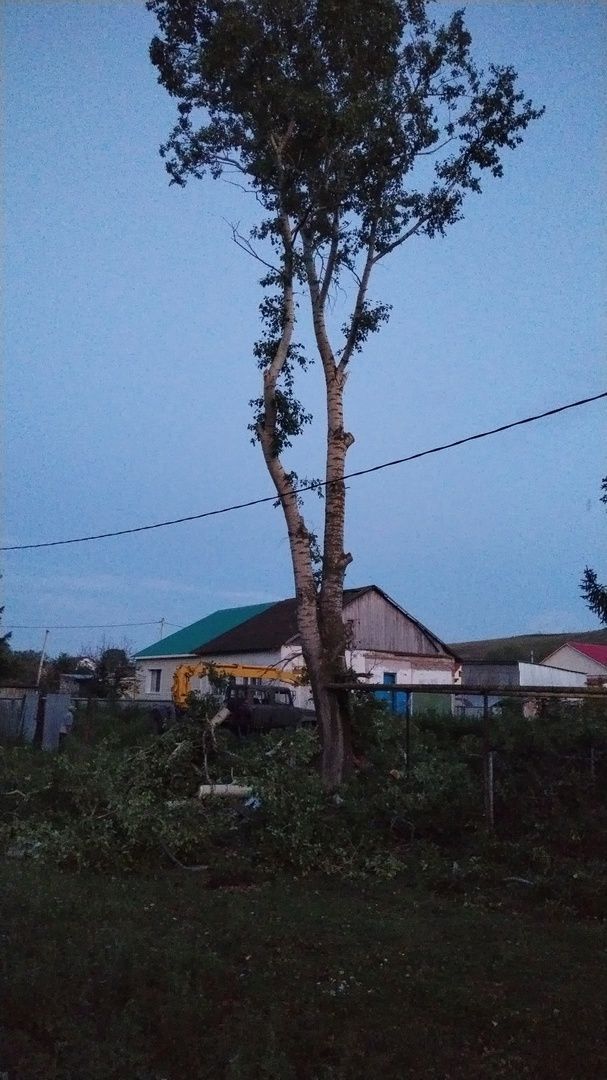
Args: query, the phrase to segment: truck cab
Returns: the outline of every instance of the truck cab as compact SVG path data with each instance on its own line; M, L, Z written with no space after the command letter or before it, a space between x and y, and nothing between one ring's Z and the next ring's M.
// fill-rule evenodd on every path
M314 715L294 705L293 692L287 687L275 685L246 685L232 684L227 691L225 703L230 712L230 716L225 722L226 726L242 732L255 731L266 731L278 728L296 727L304 723L314 722Z

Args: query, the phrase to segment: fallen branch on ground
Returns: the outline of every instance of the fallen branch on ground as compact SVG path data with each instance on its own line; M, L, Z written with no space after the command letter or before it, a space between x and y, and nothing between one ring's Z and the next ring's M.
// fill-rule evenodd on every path
M198 794L200 799L207 796L236 797L246 797L252 794L253 789L249 786L241 785L233 783L224 783L217 784L209 783L200 785Z
M208 865L197 865L189 866L181 862L168 848L161 840L160 842L160 846L163 851L172 862L181 869L193 872L204 871L208 869Z

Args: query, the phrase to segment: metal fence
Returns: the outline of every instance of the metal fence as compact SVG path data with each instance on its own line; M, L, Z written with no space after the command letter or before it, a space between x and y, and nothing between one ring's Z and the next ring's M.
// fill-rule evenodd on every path
M88 738L92 737L96 726L108 715L126 712L137 708L143 713L152 715L160 709L158 703L143 702L137 703L129 699L109 700L89 697L77 698L65 693L43 693L35 689L0 690L0 741L11 744L34 745L46 750L57 750L61 743L62 734L69 731L75 718L79 720ZM173 704L161 706L164 716L174 715Z
M70 708L72 701L70 695L54 693L41 694L37 689L24 689L20 695L13 694L5 696L0 695L0 738L7 743L30 745L36 744L45 750L56 750L59 745L61 731L68 727L71 716Z
M491 704L497 699L502 702L563 702L574 707L582 702L596 702L605 706L603 717L607 734L607 687L534 687L442 685L390 684L388 690L405 694L405 706L402 718L404 727L405 770L409 773L416 754L413 743L412 708L415 694L423 709L428 709L430 697L471 697L480 699L482 705L475 729L478 740L478 753L464 755L479 778L482 789L482 804L487 827L492 830L495 825L496 776L505 768L504 754L496 749L494 734L497 717ZM37 745L46 750L58 749L62 730L73 714L84 716L87 727L92 727L110 708L110 703L91 699L76 699L64 694L41 694L35 690L24 690L21 696L0 696L0 736L4 741ZM559 754L552 750L547 751L547 757L567 759L578 772L587 776L589 784L603 783L607 754L605 750L606 740L603 746L588 746L584 751ZM359 695L371 694L385 700L387 687L384 683L331 684L331 689L350 692ZM111 703L111 709L133 707L133 702ZM453 727L457 728L457 719L453 717ZM443 715L443 727L448 718Z
M39 701L39 693L35 690L25 690L19 695L2 696L0 693L0 738L9 742L17 742L32 743L34 739Z
M444 685L403 683L402 684L357 683L331 684L330 689L360 694L372 694L380 700L385 700L386 691L405 693L405 707L403 715L405 742L405 769L410 772L414 753L411 724L413 696L417 694L424 696L424 708L428 707L428 696L474 697L482 702L479 718L480 751L478 757L481 767L484 814L487 826L491 831L495 826L495 797L496 751L494 745L492 725L497 718L491 703L496 701L549 702L560 701L573 706L588 701L602 703L606 706L604 719L607 725L607 686L575 687L517 687L494 685L469 687L457 684ZM596 780L598 761L607 758L604 750L590 746L584 760L587 765L589 778L593 784ZM579 761L582 755L576 753L560 756ZM528 722L533 724L533 717Z

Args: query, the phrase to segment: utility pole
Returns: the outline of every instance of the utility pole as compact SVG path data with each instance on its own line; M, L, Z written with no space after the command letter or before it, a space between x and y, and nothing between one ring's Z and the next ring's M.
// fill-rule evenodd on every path
M42 650L41 652L37 676L36 683L36 688L38 688L40 684L44 661L46 653L46 648L49 635L49 630L46 628L45 632Z
M165 618L161 618L159 622L160 630L160 638L161 640L164 636L164 632Z

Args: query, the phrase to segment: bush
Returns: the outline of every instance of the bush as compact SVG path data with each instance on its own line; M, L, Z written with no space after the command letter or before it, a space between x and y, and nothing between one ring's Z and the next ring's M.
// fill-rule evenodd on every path
M315 730L291 730L241 739L222 727L211 733L205 718L215 710L211 701L194 717L158 735L142 729L140 715L125 718L123 730L114 717L96 728L96 742L84 742L76 728L63 754L54 755L27 748L7 748L0 755L0 843L10 856L41 859L78 868L142 868L176 864L205 866L209 881L248 880L284 869L300 874L320 872L345 878L376 876L388 878L405 869L426 878L431 871L448 888L504 878L504 863L512 859L518 875L551 883L547 889L569 895L557 871L558 860L567 865L574 893L584 887L593 904L595 869L588 882L576 869L586 860L598 867L607 817L604 794L607 757L602 749L605 730L601 716L541 717L533 723L515 715L493 724L496 833L488 854L484 819L480 730L476 724L451 724L445 717L419 716L411 727L412 757L407 761L403 722L375 702L356 706L354 723L358 768L336 796L323 791L317 769L319 746ZM252 799L195 798L200 783L233 782L251 787ZM596 754L591 778L589 764L590 746ZM452 874L452 865L467 868Z
M134 704L115 711L103 701L90 700L85 706L80 708L76 714L71 732L64 740L64 748L73 755L80 750L86 751L90 746L104 743L116 748L139 746L143 741L157 733L157 726L154 722L151 709Z
M75 742L64 754L50 755L28 748L3 754L1 782L4 789L2 837L9 854L30 854L62 864L101 867L138 865L157 858L164 848L174 849L176 858L198 855L225 824L225 815L217 807L212 815L206 814L201 804L191 798L202 776L195 760L201 732L183 727L158 736L147 736L139 746L118 745L112 734L84 754Z

